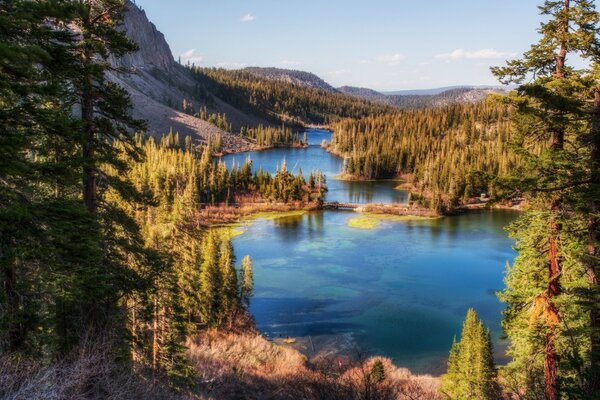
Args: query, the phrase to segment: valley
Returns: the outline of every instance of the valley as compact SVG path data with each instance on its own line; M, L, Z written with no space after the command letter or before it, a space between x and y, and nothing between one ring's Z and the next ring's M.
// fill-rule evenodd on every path
M242 9L239 3L161 4L143 0L13 0L0 2L0 399L313 400L548 400L600 398L600 58L600 13L592 2L538 0L541 24L535 38L508 32L483 16L502 14L513 30L523 21L496 4L452 3L459 17L449 25L442 4L382 2L380 7L349 3L335 8L336 19L322 20L335 1L296 8L296 3L256 1ZM462 40L480 48L446 49ZM324 11L304 22L304 8ZM529 15L521 1L508 8Z

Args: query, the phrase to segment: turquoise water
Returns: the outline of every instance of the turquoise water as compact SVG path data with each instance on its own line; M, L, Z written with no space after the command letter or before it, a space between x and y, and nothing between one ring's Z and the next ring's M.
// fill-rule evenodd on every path
M342 172L343 161L339 158L333 156L324 151L320 146L323 139L329 141L331 136L330 132L321 130L308 130L309 147L296 149L274 149L258 152L252 152L228 155L222 158L230 166L234 161L239 164L244 162L248 156L252 160L253 170L257 170L261 167L265 170L273 173L280 167L285 159L288 169L297 172L300 167L307 178L312 170L317 169L326 174L328 190L326 201L333 201L359 203L406 203L408 193L394 189L399 183L386 181L372 182L353 182L341 181L333 178Z
M503 228L515 218L517 213L506 211L486 212L426 221L382 222L375 230L361 230L348 227L348 220L357 216L354 212L311 212L302 216L256 221L244 229L246 233L233 241L238 260L246 254L252 255L255 266L255 295L250 306L259 328L269 336L316 337L323 335L351 336L358 350L391 357L395 363L421 373L443 373L446 358L454 336L460 333L462 321L469 307L474 307L493 333L498 361L502 361L503 344L500 340L501 305L494 293L502 289L505 264L516 256ZM317 167L329 174L337 173L339 161L315 146L309 149L277 150L251 155L269 170L285 155L289 166L292 160L297 161L304 171ZM403 199L404 193L395 198L392 187L362 184L357 191L361 192L360 199ZM354 195L350 193L343 194L345 186L340 185L335 193L336 199Z

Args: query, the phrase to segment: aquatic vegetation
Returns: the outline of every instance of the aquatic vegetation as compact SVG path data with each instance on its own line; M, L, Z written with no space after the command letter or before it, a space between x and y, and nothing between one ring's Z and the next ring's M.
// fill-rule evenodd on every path
M361 216L349 219L347 222L348 227L358 229L369 230L374 229L378 227L382 221L397 222L417 221L432 220L437 218L432 217L412 216L405 216L384 214L368 213L361 213Z
M307 211L303 210L292 210L288 211L268 211L260 212L249 216L244 220L248 221L260 219L269 220L274 220L282 218L299 217L305 215Z

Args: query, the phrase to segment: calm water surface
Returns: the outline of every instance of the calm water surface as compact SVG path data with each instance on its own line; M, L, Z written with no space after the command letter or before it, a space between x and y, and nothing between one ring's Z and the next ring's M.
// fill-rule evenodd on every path
M302 149L275 149L259 152L251 152L226 156L222 159L230 166L232 162L243 163L247 157L251 158L254 172L261 167L267 171L273 173L281 166L284 159L289 170L296 172L301 168L306 178L314 168L326 174L328 190L327 201L333 201L357 203L406 203L408 193L394 189L399 183L390 181L370 182L349 182L333 179L342 172L343 160L333 156L323 150L320 146L322 140L330 140L331 132L320 130L308 130L308 137L309 147Z
M260 329L270 336L316 337L322 335L350 336L359 348L366 351L391 357L397 365L408 367L417 372L438 373L442 371L453 337L460 333L462 321L469 307L474 307L492 330L500 362L503 345L499 338L502 305L495 296L495 292L502 289L505 263L512 260L515 254L503 228L516 217L517 213L497 211L427 221L383 222L375 230L361 230L348 227L348 220L357 217L355 212L311 212L302 216L257 221L245 228L247 232L233 241L238 259L247 254L251 255L255 264L255 294L251 308ZM250 154L255 166L261 165L272 172L284 157L289 166L301 165L304 172L318 167L331 178L340 172L341 162L316 146L307 149L277 150ZM329 179L330 200L402 202L406 195L393 189L393 184L359 184L355 186ZM319 144L326 133L313 131L309 136Z

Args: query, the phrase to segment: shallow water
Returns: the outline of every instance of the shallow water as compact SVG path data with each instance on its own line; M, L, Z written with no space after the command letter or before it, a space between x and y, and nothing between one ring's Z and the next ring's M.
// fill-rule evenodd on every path
M502 289L505 263L513 259L515 254L503 228L518 215L509 211L485 212L441 219L399 222L382 221L375 230L361 230L348 227L348 220L357 216L354 212L329 211L308 213L302 216L256 221L245 228L245 234L233 240L238 260L246 254L252 255L255 266L255 295L252 301L251 310L261 330L272 337L285 336L299 337L327 335L352 336L359 350L391 357L397 365L407 367L416 372L437 374L444 370L444 363L454 336L460 334L462 322L468 308L473 306L492 331L496 347L501 350L500 325L502 305L495 296L495 292ZM278 160L286 157L289 166L297 162L305 172L317 167L332 175L338 174L341 162L317 147L307 149L279 150L253 154L252 158L266 169L273 170ZM359 199L377 198L385 202L401 201L405 195L402 191L396 198L393 187L359 183ZM352 198L351 190L342 184L333 191L334 199ZM502 352L498 350L497 359L502 362ZM337 181L329 180L330 188Z

